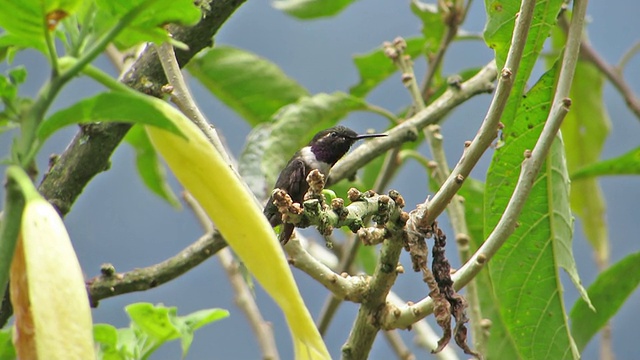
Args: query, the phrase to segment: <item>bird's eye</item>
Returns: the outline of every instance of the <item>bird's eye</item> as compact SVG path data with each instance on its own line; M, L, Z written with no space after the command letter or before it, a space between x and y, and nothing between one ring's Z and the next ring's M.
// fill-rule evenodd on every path
M331 132L330 135L332 137L337 137L338 135L338 133L336 132Z

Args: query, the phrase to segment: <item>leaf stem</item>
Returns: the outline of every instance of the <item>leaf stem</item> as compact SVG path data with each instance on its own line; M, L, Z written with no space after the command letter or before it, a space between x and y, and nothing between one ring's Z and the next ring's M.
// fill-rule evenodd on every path
M171 99L184 114L195 124L196 124L223 157L227 163L235 167L236 161L232 159L230 154L225 148L215 128L210 124L193 99L187 86L176 58L173 45L165 41L162 45L156 47L160 61L169 82L172 87L171 94Z
M60 70L58 62L58 58L57 51L55 45L55 41L52 35L52 31L48 30L47 24L45 22L45 28L44 35L47 46L52 68L52 78L56 77L60 74Z

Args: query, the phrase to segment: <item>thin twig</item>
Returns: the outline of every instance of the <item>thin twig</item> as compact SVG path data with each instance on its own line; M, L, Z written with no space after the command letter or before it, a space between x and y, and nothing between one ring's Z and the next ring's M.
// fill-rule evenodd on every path
M327 184L328 186L348 177L364 165L387 151L408 141L414 141L417 137L418 131L430 124L436 123L455 107L477 94L491 92L494 88L493 83L497 73L495 62L492 61L484 67L473 77L461 85L460 89L454 90L450 89L424 109L405 121L391 129L386 137L371 140L363 144L347 155L332 168ZM494 135L488 143L492 141L495 136L496 125Z
M325 301L318 317L317 323L318 329L321 335L324 335L339 306L343 300L330 293ZM360 244L359 240L352 236L347 242L347 250L342 256L337 270L341 272L347 272L355 260Z
M341 275L334 272L328 267L319 261L305 250L297 239L293 238L285 245L285 250L290 258L290 264L309 275L333 293L336 297L358 303L362 302L365 293L369 286L368 276L357 276Z
M230 153L226 150L217 132L197 106L187 86L176 58L173 46L168 42L164 42L161 46L156 45L156 50L168 80L172 88L170 92L172 100L181 111L195 124L196 124L218 151L225 159L227 163L232 164L237 163L230 157Z
M587 41L583 41L581 47L580 53L583 59L591 63L602 72L623 97L628 107L640 121L640 101L623 76L621 67L616 68L605 61L598 53ZM568 27L566 14L563 14L560 18L559 23L564 30L566 31ZM628 55L624 55L623 60L628 59ZM640 46L640 42L633 47L633 48Z
M446 14L443 20L446 26L446 31L442 38L435 56L431 58L427 57L428 63L428 69L422 83L422 98L425 103L428 103L432 94L432 85L433 79L438 70L451 43L457 35L459 27L466 15L466 13L471 2L471 0L469 0L466 7L462 6L463 0L458 0L456 3L438 2L439 6L442 11L446 11Z
M221 249L228 246L218 231L204 235L174 256L160 263L148 267L138 268L128 272L99 275L87 281L88 290L92 305L96 307L100 300L123 294L140 291L144 291L159 286L176 278L203 262Z
M616 69L620 72L624 71L625 68L627 64L640 50L640 41L637 41L634 45L629 48L622 56L620 60L616 66Z
M437 347L438 341L440 337L432 328L425 319L422 319L411 325L411 331L415 334L414 343L418 346L430 352ZM460 360L453 348L448 346L432 356L440 360ZM394 292L390 292L387 299L390 303L396 306L401 306L406 303Z
M383 335L384 335L391 348L396 355L396 358L400 360L415 360L416 357L407 346L399 334L397 330L390 330L388 331L383 331Z

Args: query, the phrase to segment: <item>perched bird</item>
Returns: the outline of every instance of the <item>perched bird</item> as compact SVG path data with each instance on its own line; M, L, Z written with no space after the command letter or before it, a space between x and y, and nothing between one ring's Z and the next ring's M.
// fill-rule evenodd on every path
M310 189L306 179L311 170L318 169L327 178L332 166L347 153L351 146L359 139L388 136L384 134L367 134L359 135L349 128L342 126L337 126L319 132L315 135L308 145L296 152L279 175L274 187L287 191L294 203L302 203L305 193ZM281 215L274 203L271 196L264 209L264 213L273 228L282 223ZM286 244L293 233L294 225L285 223L280 236L281 243Z

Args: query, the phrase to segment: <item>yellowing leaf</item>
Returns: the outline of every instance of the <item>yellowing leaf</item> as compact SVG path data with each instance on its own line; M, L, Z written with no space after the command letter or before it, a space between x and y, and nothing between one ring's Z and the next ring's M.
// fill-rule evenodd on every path
M63 222L53 207L44 198L36 198L27 202L22 218L21 233L12 264L10 285L11 297L15 315L15 342L18 359L95 359L91 313L82 272Z
M300 295L283 252L268 222L250 194L214 147L208 141L202 132L185 117L171 117L186 138L178 136L168 131L150 126L145 126L153 145L162 156L183 186L196 198L223 235L228 243L263 287L283 310L293 338L295 359L330 359L329 353Z

